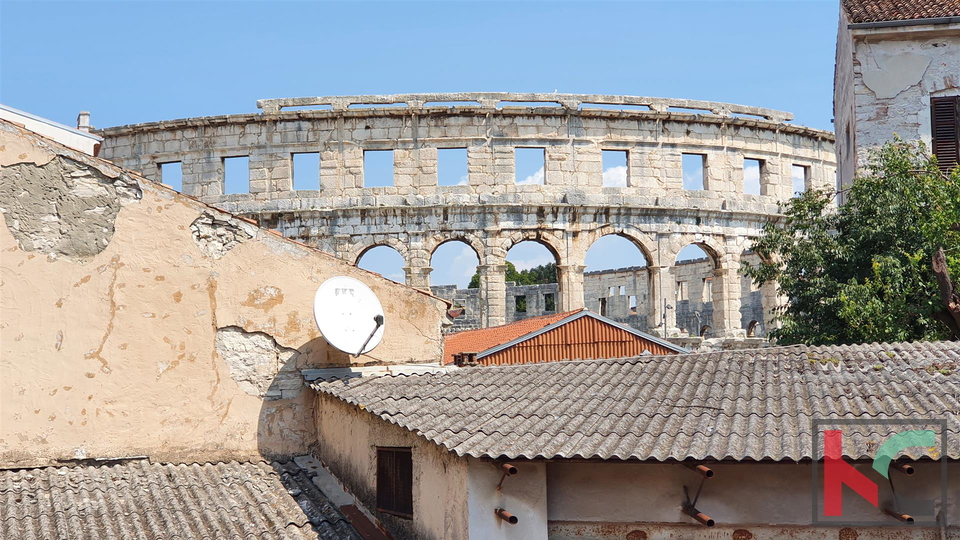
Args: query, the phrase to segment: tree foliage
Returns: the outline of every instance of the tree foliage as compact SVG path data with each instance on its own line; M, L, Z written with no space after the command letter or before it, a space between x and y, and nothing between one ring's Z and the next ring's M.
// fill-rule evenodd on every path
M779 343L835 344L960 338L949 324L932 265L933 255L942 247L951 275L960 276L960 168L945 176L922 146L897 140L877 150L851 186L847 203L837 208L832 204L833 192L811 190L783 205L785 220L767 225L753 248L764 262L743 271L759 285L772 280L789 302L775 314L782 326L769 332Z
M532 268L527 270L517 271L515 267L511 262L507 261L507 265L505 281L510 282L514 282L518 285L532 285L552 283L557 283L557 272L555 263L550 263ZM480 279L479 272L473 275L467 288L479 288Z

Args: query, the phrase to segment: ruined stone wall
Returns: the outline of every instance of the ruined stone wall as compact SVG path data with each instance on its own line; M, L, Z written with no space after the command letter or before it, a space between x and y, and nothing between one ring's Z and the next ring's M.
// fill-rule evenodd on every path
M851 87L853 93L835 104L835 124L839 130L837 134L843 185L852 183L853 166L846 160L855 154L857 167L865 163L871 150L891 140L897 135L906 140L921 141L930 149L931 133L930 98L960 95L960 23L901 26L896 27L839 29L836 95L843 98ZM849 125L856 131L848 137L846 132ZM848 97L855 102L851 108Z
M363 270L148 181L134 174L0 121L0 252L0 392L3 410L0 425L0 467L43 465L65 460L145 455L152 459L173 462L243 459L301 454L315 441L313 402L300 374L301 368L389 363L436 362L442 357L441 326L445 318L446 302ZM313 321L313 296L320 283L335 275L349 275L366 283L381 298L388 319L382 345L356 360L328 346Z
M103 155L159 181L159 163L181 162L184 192L354 262L373 245L392 246L404 259L407 284L425 289L430 286L430 259L437 246L454 239L466 242L478 255L481 280L478 296L481 325L505 324L510 310L505 276L507 251L520 241L533 240L546 246L558 261L558 311L583 307L585 253L599 237L618 234L635 243L654 270L649 284L647 321L666 321L665 331L678 331L674 309L663 313L661 298L674 298L674 280L660 278L686 244L697 243L715 259L713 329L720 336L744 335L740 314L739 257L770 219L779 219L777 203L792 195L792 166L804 166L807 187L832 187L835 167L833 134L789 124L789 113L729 104L621 96L481 93L467 94L332 97L261 101L263 114L197 118L103 129ZM466 148L468 173L466 185L438 186L437 151L443 148ZM364 151L387 149L394 150L394 186L364 187ZM518 185L515 178L515 149L543 148L545 157L544 185ZM317 152L320 160L320 190L292 190L291 159L296 152ZM249 193L224 195L224 157L249 156ZM604 149L627 152L626 186L603 186L602 159ZM705 159L703 190L683 189L682 154L699 154ZM745 193L743 159L761 160L760 194ZM399 107L354 109L354 105L400 103ZM282 111L295 105L316 110ZM593 104L623 108L608 111Z

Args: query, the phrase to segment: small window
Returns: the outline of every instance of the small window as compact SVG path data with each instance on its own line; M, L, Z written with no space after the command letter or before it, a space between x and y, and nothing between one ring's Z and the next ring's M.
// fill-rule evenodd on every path
M164 184L171 186L178 191L182 191L182 163L179 162L160 163L160 181Z
M621 285L619 288L619 295L621 296L625 296L626 294L626 287L625 285Z
M315 152L313 153L294 153L292 156L292 164L293 190L320 190L319 174L320 168L320 154Z
M706 155L700 154L688 154L684 153L682 156L682 178L684 190L705 190L704 173L706 159Z
M388 187L394 185L394 158L392 150L364 150L363 177L364 187Z
M637 314L637 297L635 296L629 296L629 308L630 312L633 316Z
M554 293L546 293L544 296L544 311L556 311L556 301Z
M706 303L711 302L713 297L712 286L712 278L708 277L703 279L703 285L702 302Z
M438 176L438 185L443 186L468 185L468 157L466 148L444 148L438 150L438 158L437 170Z
M377 510L386 513L409 519L413 518L413 480L412 453L410 448L377 448Z
M527 300L525 295L519 295L515 297L515 311L518 313L526 313L527 309L527 304L526 300Z
M515 181L517 185L543 185L545 182L545 148L515 148Z
M748 159L744 158L743 172L744 194L761 195L761 173L763 162L756 159Z
M793 192L795 196L806 191L809 177L809 167L798 165L792 165L791 172L792 170L792 178Z
M677 301L684 301L688 299L687 283L683 281L678 281L676 284L676 297Z
M605 298L600 298L599 301L599 313L602 317L607 315L607 299Z
M626 187L628 175L628 156L627 151L615 150L602 150L602 185L605 187Z
M223 158L224 174L224 194L231 194L249 193L249 157L244 156L240 157L229 157Z

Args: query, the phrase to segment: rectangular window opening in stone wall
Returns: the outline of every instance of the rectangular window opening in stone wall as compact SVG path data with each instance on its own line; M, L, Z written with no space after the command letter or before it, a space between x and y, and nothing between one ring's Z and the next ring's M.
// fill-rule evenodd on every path
M319 152L292 153L292 184L294 190L320 190L320 156Z
M539 148L519 147L514 149L515 167L515 181L517 185L543 185L545 182L546 168L545 157L545 149L541 147Z
M248 156L223 157L224 183L224 194L244 194L250 192L250 181L249 160Z
M806 166L793 164L791 167L792 185L793 196L800 195L808 189L810 184L810 168Z
M621 285L620 287L619 285L619 295L621 296L625 296L626 294L626 287L625 285Z
M960 96L931 98L931 125L932 151L937 158L940 169L946 173L957 167L960 162Z
M605 187L626 187L628 184L629 173L628 172L628 152L625 150L602 150L602 185Z
M698 154L682 153L682 180L684 189L689 190L705 190L705 185L704 179L706 164L706 154Z
M763 166L763 161L758 159L744 158L743 173L744 194L761 195L761 173Z
M678 281L676 284L676 301L683 301L688 300L688 293L687 282L683 281Z
M545 293L544 296L544 311L551 312L556 311L556 299L554 293Z
M632 315L636 315L637 313L637 297L635 296L629 296L629 306L630 314Z
M605 298L602 298L598 299L599 306L598 307L598 311L601 316L606 316L607 314L607 299Z
M363 187L390 187L394 186L394 155L393 150L364 150L363 157Z
M527 309L527 299L525 295L519 295L515 297L515 309L516 313L526 313Z
M712 284L712 277L703 278L702 302L707 303L712 302L713 297Z
M377 447L377 473L376 477L377 493L377 510L386 513L409 519L413 519L413 478L412 453L410 448L387 448Z
M467 148L440 148L437 152L437 163L438 185L443 186L447 186L468 185L468 167Z
M174 162L161 163L158 165L160 173L160 182L169 186L179 192L182 192L182 163L178 161Z

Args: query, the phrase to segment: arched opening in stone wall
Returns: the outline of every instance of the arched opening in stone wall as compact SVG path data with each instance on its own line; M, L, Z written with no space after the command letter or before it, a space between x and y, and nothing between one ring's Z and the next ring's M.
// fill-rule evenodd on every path
M651 283L648 266L648 259L643 250L632 240L616 234L611 234L602 237L593 242L586 254L583 286L585 307L599 314L641 330L647 330Z
M560 262L559 256L546 244L535 240L524 240L515 244L508 250L506 258L506 319L507 323L530 317L555 313L561 310L562 303L557 266Z
M741 326L746 332L747 337L765 337L768 331L766 327L772 315L770 311L774 307L776 291L773 282L759 286L749 277L741 273L740 284L741 305L740 309L741 317ZM762 262L761 256L748 248L741 254L740 261L741 270L749 266L756 267Z
M391 247L383 245L375 245L363 251L357 259L356 265L360 268L377 273L388 279L400 283L406 283L404 267L405 263L403 256L396 250Z
M480 278L478 272L479 258L477 252L466 242L459 240L449 240L440 244L431 254L430 265L432 269L430 275L431 290L435 295L448 300L452 303L452 309L458 311L453 324L447 331L454 332L477 328L481 327L481 311L479 290Z
M718 258L706 244L691 243L680 250L669 275L674 282L674 297L672 302L675 314L675 325L682 334L686 333L692 336L711 337L715 327L713 313L715 292L713 280Z

